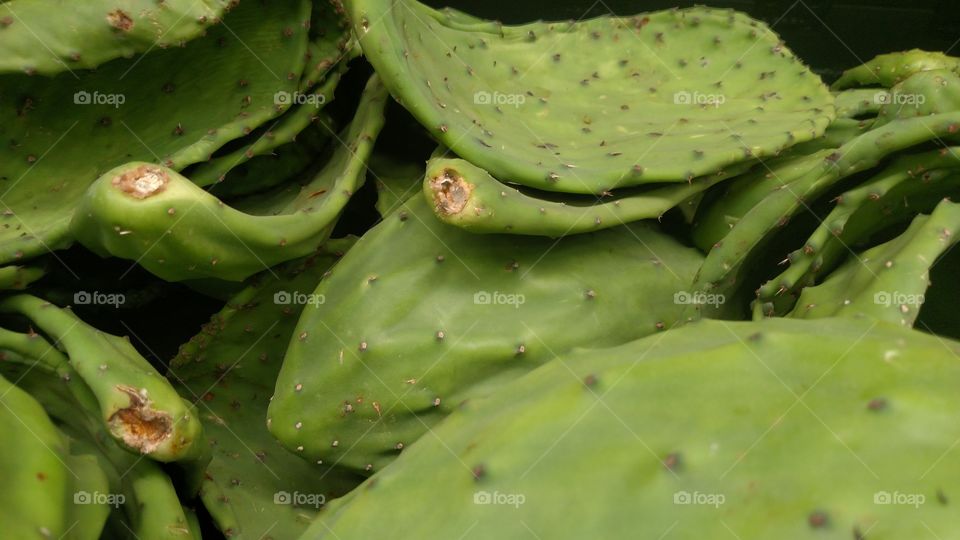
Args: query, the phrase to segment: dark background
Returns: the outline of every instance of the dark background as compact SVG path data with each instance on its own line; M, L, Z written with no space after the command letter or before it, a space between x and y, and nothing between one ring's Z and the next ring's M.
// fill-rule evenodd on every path
M642 12L675 7L689 7L697 4L733 8L765 21L783 38L787 45L819 73L830 81L844 69L868 60L878 54L914 48L960 53L960 0L702 0L698 2L674 0L555 0L536 2L525 0L425 0L427 4L436 7L450 6L484 18L497 19L507 23L522 23L539 19L554 20L577 19L608 14L631 15Z

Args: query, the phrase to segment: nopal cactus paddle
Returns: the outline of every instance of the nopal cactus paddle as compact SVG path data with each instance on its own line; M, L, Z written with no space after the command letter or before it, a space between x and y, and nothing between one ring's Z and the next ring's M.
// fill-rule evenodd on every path
M802 318L817 318L835 316L867 316L912 327L923 303L925 294L930 284L928 273L940 256L954 246L960 238L960 205L943 200L929 216L922 215L916 218L905 232L890 241L854 256L843 266L830 274L821 285L804 288L791 316Z
M224 15L236 2L229 0L165 0L159 3L154 0L129 0L121 2L98 0L71 3L68 9L52 0L11 0L0 4L0 72L20 72L49 75L67 71L94 68L109 60L128 57L160 48L176 47L202 35L212 25L218 24Z
M86 247L96 252L136 261L153 273L167 280L177 281L210 277L239 281L277 264L312 253L325 241L343 208L365 179L367 159L384 121L383 110L388 94L375 75L369 81L354 120L341 136L330 160L310 181L296 189L287 186L235 202L236 208L229 206L174 171L158 165L134 162L109 171L90 187L71 225L74 236Z
M126 339L101 332L87 325L70 312L29 295L19 295L0 301L0 312L21 314L64 347L72 367L94 394L99 404L101 418L113 438L125 448L159 461L180 461L203 463L206 451L201 424L193 407L179 396L166 379L149 364Z
M487 397L471 400L348 497L335 502L303 538L351 540L376 537L485 538L689 538L892 539L955 536L958 461L950 458L960 435L955 413L960 407L956 386L960 383L960 344L877 321L837 319L806 321L775 319L754 323L703 321L618 347L565 354L524 377L507 383Z
M288 448L309 459L362 471L379 470L467 398L493 388L574 347L624 342L672 327L683 311L686 288L703 258L646 223L554 240L516 235L487 235L480 237L438 221L422 196L411 197L359 240L314 292L324 303L304 311L292 337L268 412L271 432Z
M571 198L560 201L542 199L501 183L480 168L460 159L435 158L430 160L423 183L423 193L434 209L437 217L443 221L475 233L505 233L556 237L605 229L644 219L659 218L668 211L712 186L746 171L750 163L732 165L728 169L688 183L650 189L637 193L625 194L620 190L610 199Z
M177 381L183 396L198 402L201 419L212 448L212 459L206 471L199 496L219 528L229 538L295 538L300 535L323 505L353 488L361 480L351 473L315 464L284 448L268 432L265 424L267 408L286 348L301 312L315 309L319 300L311 294L326 271L353 242L347 240L326 243L323 253L311 258L292 262L256 277L255 283L231 299L200 333L183 346L171 365L170 376Z
M442 144L499 179L551 191L597 194L619 187L662 181L684 182L745 160L771 155L822 134L834 116L833 97L819 79L805 67L766 25L734 11L699 8L654 12L628 17L603 17L579 22L535 23L511 27L434 10L413 0L347 0L345 4L364 53L395 96Z
M112 61L93 71L64 72L52 78L22 75L0 75L0 137L7 142L0 147L0 264L24 259L68 245L72 239L69 232L70 219L86 188L104 172L129 161L151 161L178 170L188 165L207 160L220 147L247 134L286 109L276 103L277 92L294 93L304 68L310 6L308 0L298 0L270 6L257 2L244 2L236 6L225 20L185 46L152 51L142 57Z

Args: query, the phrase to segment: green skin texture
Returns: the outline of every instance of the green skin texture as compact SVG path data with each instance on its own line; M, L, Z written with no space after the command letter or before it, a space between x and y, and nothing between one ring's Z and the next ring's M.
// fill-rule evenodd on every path
M21 72L51 75L66 71L94 68L110 60L130 57L153 50L179 46L202 35L210 26L218 23L231 4L229 0L166 0L160 5L154 0L125 0L119 1L91 0L71 3L69 9L49 0L12 0L0 4L0 73Z
M818 273L831 270L849 251L849 247L867 238L872 233L913 217L919 212L930 211L946 196L956 192L960 178L957 174L960 163L960 148L950 148L945 151L937 151L901 157L870 180L836 198L836 207L827 215L802 248L790 253L786 260L791 266L780 275L762 286L757 293L762 302L787 291L798 292L799 288L809 285Z
M333 503L303 539L422 538L731 538L848 539L958 538L958 517L954 508L960 464L948 457L960 433L955 412L960 404L955 388L960 380L959 344L886 323L840 319L805 321L776 319L759 322L704 321L615 348L567 354L485 397L469 402L391 465L348 496ZM879 492L924 495L923 505L873 503ZM524 504L475 504L475 498L481 493L525 496ZM724 496L723 505L674 503L681 493Z
M384 123L383 110L388 94L375 75L370 79L353 122L339 137L343 144L338 145L329 161L310 182L296 189L284 185L272 192L251 197L248 201L235 201L233 208L172 170L143 163L128 163L107 173L91 186L75 216L71 229L78 241L94 252L135 261L154 274L168 281L209 278L238 281L283 262L310 254L324 242L349 199L365 180L365 162ZM142 198L131 195L114 181L127 174L141 175L138 170L165 177L167 182Z
M834 117L833 97L821 81L796 58L765 25L733 11L698 8L655 12L626 18L604 17L573 23L535 23L519 26L505 26L435 10L412 0L348 0L344 2L365 55L398 100L439 141L496 178L544 190L597 195L621 187L664 181L685 182L751 158L773 155L793 145L820 136ZM722 94L726 101L720 106L696 104L710 94ZM476 92L500 95L500 102L477 103ZM678 92L689 92L692 104L675 104ZM515 96L509 105L503 96Z
M274 497L279 492L322 495L329 501L347 492L360 482L360 478L350 473L311 463L282 447L268 432L265 424L266 410L285 351L301 311L315 309L312 305L275 303L275 294L310 295L327 270L350 245L353 240L339 240L326 244L324 253L311 259L296 261L259 276L252 285L231 299L200 333L183 346L171 365L170 376L178 381L182 395L198 404L213 454L200 491L200 498L224 535L231 539L297 538L315 517L318 508L308 505L276 504Z
M884 102L888 99L889 93L881 89L850 89L835 93L835 102L838 118L856 118L865 115L876 115L880 110Z
M106 474L109 482L109 490L103 489L100 493L122 494L126 498L111 517L124 521L118 530L120 535L126 536L132 532L140 540L175 540L187 537L187 519L171 480L155 462L131 454L116 444L99 418L100 413L96 397L62 355L40 336L16 333L2 330L0 334L0 346L7 361L0 366L3 375L17 380L17 384L41 403L48 413L72 439L71 444L83 448L85 453L96 456L99 469ZM92 537L103 537L94 532Z
M68 246L71 240L68 223L87 186L107 170L130 161L154 161L176 169L209 159L222 145L247 134L286 110L273 102L277 91L295 92L306 61L307 31L302 24L309 19L310 3L300 0L271 6L249 1L236 6L223 23L181 48L157 49L137 59L118 59L90 72L63 73L52 78L10 74L0 76L0 138L17 143L0 146L0 265ZM75 93L82 91L103 96L123 94L124 104L75 104ZM293 32L288 38L283 33L288 27Z
M508 235L478 236L437 221L423 198L415 196L360 239L314 292L325 297L325 304L303 312L286 354L268 413L270 431L287 447L310 459L362 471L379 470L468 397L482 394L572 348L619 344L676 325L684 306L675 304L675 293L685 290L703 259L695 250L682 246L647 223L556 240ZM490 303L483 304L482 291L490 295Z
M889 92L891 103L883 104L873 127L875 128L900 119L948 113L960 110L960 75L947 70L932 70L915 74L896 85ZM910 99L918 100L922 95L922 102L914 102ZM952 135L952 139L956 139L957 135Z
M612 200L588 199L566 202L549 201L525 194L517 189L500 183L484 170L460 159L434 158L428 161L422 192L440 220L474 233L503 233L557 237L601 230L644 219L659 218L668 211L712 186L746 171L751 164L745 163L731 166L728 170L695 180L690 183L657 188L640 194L617 197ZM448 194L460 200L449 202Z
M803 289L796 306L790 315L799 318L811 318L864 316L912 327L919 313L923 297L930 285L929 272L938 259L960 240L960 206L945 200L938 205L930 216L919 215L904 233L890 241L868 250L852 259L833 273L820 285Z
M831 87L835 90L864 86L877 86L890 88L917 73L936 70L960 70L960 58L948 56L938 52L931 52L915 49L913 50L880 55L862 65L845 71L842 75Z
M96 468L95 457L86 454L72 455L70 440L57 429L38 402L27 393L0 376L0 431L4 436L4 449L0 456L0 475L4 480L5 488L0 495L0 521L4 527L4 535L10 538L35 539L62 538L96 540L108 513L108 507L97 505L73 505L74 493L81 491L106 493L109 489L106 476Z
M194 408L180 397L165 378L154 369L126 339L103 333L87 325L68 311L28 295L20 295L5 299L0 304L0 312L21 314L64 348L74 370L95 395L99 406L101 420L108 428L115 441L131 451L144 454L151 459L166 462L176 461L201 462L206 458L202 427ZM152 426L141 431L140 422Z
M722 294L728 297L740 286L738 275L750 256L788 222L789 218L806 207L806 201L812 201L842 179L875 166L886 156L906 148L955 133L960 127L960 111L921 117L896 120L868 132L847 143L826 158L816 154L806 158L812 168L798 178L783 180L786 188L774 190L740 218L723 238L709 253L694 283L694 290L711 294ZM687 314L690 319L700 316L721 317L741 316L739 306L730 303L714 308L706 307L702 304L692 305Z

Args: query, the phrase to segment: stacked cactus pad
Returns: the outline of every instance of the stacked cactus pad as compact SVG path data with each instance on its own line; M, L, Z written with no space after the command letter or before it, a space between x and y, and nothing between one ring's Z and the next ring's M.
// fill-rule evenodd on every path
M410 0L90 0L67 6L57 0L0 0L0 481L0 536L21 539L165 539L750 538L889 540L931 538L960 540L960 285L960 200L960 58L924 50L891 51L824 82L766 23L732 10L697 7L570 21L510 25Z

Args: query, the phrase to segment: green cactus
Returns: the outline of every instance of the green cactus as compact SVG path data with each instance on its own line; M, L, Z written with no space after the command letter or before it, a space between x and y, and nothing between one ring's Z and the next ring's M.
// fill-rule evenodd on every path
M82 447L85 453L96 457L100 470L108 477L109 491L117 505L112 517L123 521L118 530L118 535L127 536L131 533L140 540L174 540L188 537L187 519L170 479L155 462L126 452L115 444L106 427L101 421L97 399L65 358L40 336L1 331L0 336L0 348L4 353L6 362L0 365L3 374L16 380L18 385L41 403L47 413L71 439L71 447ZM108 523L108 528L116 525Z
M53 0L10 0L0 4L0 73L12 72L51 75L61 72L94 68L110 60L131 57L139 53L179 46L202 35L219 22L236 2L228 0L165 0L161 3L151 0L128 0L121 2L94 0L72 3L68 9Z
M916 218L904 233L889 241L854 257L834 272L820 285L804 288L790 316L801 318L819 318L835 316L865 316L909 326L914 324L930 283L928 273L933 264L960 239L960 206L943 200L929 216L922 215Z
M885 88L891 88L914 74L936 70L960 70L960 58L948 56L939 52L931 52L916 49L912 50L880 55L862 65L845 71L839 79L831 87L836 90L866 86L877 86Z
M134 162L107 172L89 188L71 226L73 235L86 247L96 252L136 261L152 273L171 281L212 277L225 280L239 281L277 264L313 253L327 238L337 218L352 195L365 181L366 161L384 121L383 110L387 97L386 91L376 76L370 78L353 122L339 138L340 143L322 170L298 190L284 185L271 193L255 195L229 206L176 172L160 166Z
M5 488L0 495L0 521L4 528L3 534L9 538L38 539L60 538L92 540L97 538L107 517L108 507L94 504L76 504L75 496L92 493L105 493L109 491L106 477L96 466L95 458L87 454L72 454L70 440L57 429L38 402L25 392L0 375L0 433L3 433L4 448L0 455L0 475L4 480Z
M38 267L10 266L0 267L0 290L19 289L24 289L31 283L41 278L45 273L45 269Z
M891 164L871 179L835 198L836 206L821 222L801 248L789 254L786 260L791 265L782 274L762 286L757 293L762 302L788 291L795 293L815 280L817 274L830 270L856 245L881 229L909 219L921 212L932 211L942 198L954 192L960 179L957 169L960 164L958 149L950 148L943 151L937 151L899 157Z
M124 447L159 461L202 461L206 454L201 424L193 407L182 399L170 385L136 350L127 340L101 332L85 324L70 312L28 295L20 295L5 299L0 304L0 312L16 313L24 316L64 347L72 367L93 392L99 404L101 420L108 426L111 436Z
M352 241L336 241L325 246L326 252L314 258L294 262L257 277L258 282L231 299L226 306L198 335L185 345L171 364L171 376L180 382L181 394L200 403L202 420L213 450L213 458L207 469L200 496L222 532L229 538L295 538L304 531L323 502L345 493L360 481L352 474L311 463L286 450L270 435L265 426L266 410L286 347L301 311L314 309L315 303L304 304L300 299L309 297L322 276Z
M502 184L482 169L462 159L434 158L428 163L423 185L424 196L431 203L438 218L447 223L475 233L505 233L556 237L605 229L644 219L659 218L668 211L716 184L741 174L750 168L750 163L737 164L704 178L697 179L689 183L649 189L638 193L624 194L620 191L610 199L605 200L584 198L559 201L528 195L513 187Z
M795 166L809 165L809 171L798 176L785 179L779 189L773 190L738 219L734 225L712 249L698 274L694 287L698 291L732 298L741 285L738 277L748 259L798 212L841 180L873 167L889 154L954 133L960 125L960 111L941 114L896 120L869 131L847 143L825 158L818 154L805 158ZM688 319L703 316L726 317L739 315L741 306L734 303L728 303L716 309L708 309L701 305L692 305L688 311ZM773 181L779 181L775 175Z
M481 399L472 400L351 495L335 502L303 538L340 539L420 537L547 538L775 538L810 539L955 537L955 493L960 464L948 458L960 434L954 412L960 404L955 388L960 380L960 345L883 322L840 319L809 321L777 319L757 322L704 321L618 347L565 355Z
M469 396L493 388L576 346L616 344L674 326L684 307L679 301L703 258L646 223L552 241L544 238L501 235L479 237L437 221L423 197L413 197L362 238L315 291L326 303L304 311L291 340L269 409L269 429L284 445L310 459L363 471L378 470Z
M833 96L766 25L734 11L699 8L655 12L628 17L602 17L586 21L505 26L446 11L441 13L413 0L347 0L345 4L364 52L393 94L441 143L498 179L547 190L598 195L615 188L662 181L685 182L745 160L775 154L792 145L820 136L834 117Z
M70 242L69 225L74 210L88 186L105 171L129 161L154 160L175 169L208 159L221 145L245 135L284 111L274 103L276 92L295 92L305 64L307 33L303 23L309 18L309 1L299 0L270 6L257 2L243 2L231 11L223 23L211 28L206 36L191 41L185 46L152 51L142 57L112 61L93 71L62 73L52 78L8 74L0 76L0 137L9 142L0 146L0 215L0 265L17 261L66 246Z

